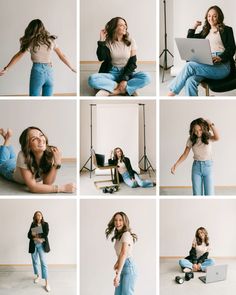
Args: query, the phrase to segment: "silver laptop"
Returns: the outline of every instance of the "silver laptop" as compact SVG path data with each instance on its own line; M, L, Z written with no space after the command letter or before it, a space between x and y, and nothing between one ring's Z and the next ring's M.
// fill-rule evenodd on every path
M210 44L208 39L185 38L175 38L176 43L182 60L191 61L193 61L204 64L213 65L212 57L211 53Z
M227 265L213 265L215 266L210 266L206 268L206 276L203 276L199 277L200 280L205 283L210 283L215 282L222 281L226 279L227 271Z

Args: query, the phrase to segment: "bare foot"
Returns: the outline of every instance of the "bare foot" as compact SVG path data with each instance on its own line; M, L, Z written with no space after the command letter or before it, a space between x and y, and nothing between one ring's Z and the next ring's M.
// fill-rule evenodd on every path
M167 96L175 96L176 94L175 93L170 91L171 92L168 92Z

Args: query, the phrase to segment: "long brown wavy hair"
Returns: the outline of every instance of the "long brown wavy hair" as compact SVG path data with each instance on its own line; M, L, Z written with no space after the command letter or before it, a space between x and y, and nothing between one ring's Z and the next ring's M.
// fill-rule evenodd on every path
M124 158L124 154L122 149L120 147L116 147L114 150L114 154L113 152L114 156L114 160L117 161L118 161L117 150L119 149L121 152L122 153L121 158L121 162L122 162Z
M24 37L23 35L20 39L20 50L21 52L25 52L31 46L34 52L41 46L39 45L46 45L49 49L51 46L51 41L56 39L57 37L53 35L49 35L51 34L45 29L43 22L39 19L33 19L29 24L25 30Z
M190 129L189 132L190 136L190 140L191 140L193 146L197 141L198 137L197 136L194 132L194 128L197 124L198 125L200 126L202 130L202 134L201 141L205 144L209 144L209 140L211 136L210 129L208 122L202 118L198 118L198 119L193 120L190 125Z
M113 43L116 39L116 31L118 23L118 22L120 19L124 21L126 25L127 29L128 28L127 23L125 19L121 17L114 17L106 24L105 29L107 33L106 37L106 41ZM130 46L131 42L129 38L129 34L126 30L126 33L123 37L122 41L128 46Z
M201 245L204 242L206 245L207 247L209 244L209 238L207 230L203 227L199 227L196 231L195 236L197 244L197 245ZM199 231L203 231L205 235L205 237L203 241L199 235Z
M33 222L36 226L37 225L37 221L36 217L37 213L40 213L42 217L41 223L43 224L45 222L44 219L43 215L41 211L36 211L33 216Z
M131 230L129 220L127 215L123 212L116 212L113 216L111 220L109 222L105 231L106 238L108 238L112 233L114 230L114 234L112 238L111 239L112 243L115 240L120 240L123 234L123 233L128 232L130 233L133 239L133 242L136 242L137 240L138 239L136 234L131 232ZM120 214L123 220L124 224L123 228L119 231L115 228L115 217Z
M33 175L37 178L43 173L47 174L51 169L53 164L53 159L52 146L48 146L48 139L46 135L42 132L42 130L37 127L32 126L27 128L21 133L19 140L21 147L22 152L23 152L28 169L32 172ZM45 138L46 140L46 150L45 150L38 166L34 155L30 148L29 141L29 131L35 129L41 132Z
M223 32L225 25L223 22L224 20L224 15L222 11L218 6L214 5L215 6L211 6L207 11L205 17L205 21L202 32L201 33L202 36L205 37L207 36L211 28L211 27L208 21L207 17L210 10L213 9L217 12L218 17L217 22L217 27L220 32Z

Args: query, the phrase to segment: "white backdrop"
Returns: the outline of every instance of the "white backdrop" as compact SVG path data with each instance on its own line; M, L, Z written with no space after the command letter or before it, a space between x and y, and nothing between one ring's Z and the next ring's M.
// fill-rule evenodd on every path
M49 144L54 145L59 147L62 153L62 158L76 158L76 100L8 100L0 100L0 127L5 129L12 128L14 133L11 141L17 153L20 150L19 137L22 131L29 126L35 126L40 128L48 136ZM0 144L2 144L2 138L0 138Z
M191 186L191 170L193 159L193 155L191 150L187 159L181 164L177 168L175 175L170 174L170 170L172 166L183 152L186 146L186 143L189 136L189 127L192 120L201 117L211 120L219 130L220 140L213 143L214 178L216 186L236 186L236 165L236 140L234 136L236 123L236 100L203 100L162 100L160 103L160 186Z
M6 200L0 199L0 214L1 218L0 227L1 236L0 243L0 264L31 264L31 257L28 252L29 240L27 236L33 217L34 211L42 211L45 221L49 223L49 242L51 250L47 255L47 260L48 264L76 264L76 200L28 200Z
M101 154L105 154L108 160L112 149L116 147L120 147L123 151L125 155L130 159L133 169L139 173L138 163L139 159L139 116L139 108L138 104L97 104L97 119L96 123L97 129L96 148L96 152Z
M12 56L19 51L20 47L19 39L23 36L25 29L31 20L38 18L42 20L47 30L52 34L58 36L57 42L59 46L75 67L76 65L76 0L49 0L51 1L43 0L38 1L26 0L17 1L13 0L7 1L1 1L0 8L0 38L1 42L0 51L0 69L6 66ZM7 74L0 78L0 95L6 95L29 94L29 78L32 63L30 59L30 54L26 54L19 63L14 66ZM55 76L54 93L76 93L76 75L59 60L55 53L53 53L53 60Z
M233 27L234 33L236 32L236 21L234 9L232 9L232 0L211 0L207 1L203 0L196 1L192 0L191 1L187 0L180 0L176 1L170 0L173 1L173 16L172 20L173 32L173 36L171 36L172 30L169 30L168 38L174 42L174 66L171 70L173 75L180 71L185 63L185 62L180 59L179 53L174 41L174 38L179 37L186 37L188 29L193 27L196 20L201 20L203 25L204 21L206 12L209 7L215 5L219 6L222 10L224 14L225 18L225 24L229 26ZM172 9L168 7L168 13L172 11ZM168 21L170 25L171 19L169 16Z
M125 18L128 24L128 31L135 40L138 47L137 52L138 60L147 61L156 61L156 0L148 0L148 2L143 1L129 0L130 1L122 0L118 1L112 0L81 0L80 3L80 59L83 61L97 61L96 53L97 43L100 31L111 18L119 16Z
M108 223L115 212L124 211L129 217L131 228L138 236L138 241L134 245L134 259L138 269L138 276L135 291L135 295L152 294L156 294L156 254L156 217L155 200L81 200L80 213L80 223L81 241L80 245L81 269L80 275L81 288L80 293L84 295L91 295L98 294L107 295L114 294L114 289L113 284L114 274L113 267L116 261L116 257L114 247L114 243L111 243L110 239L106 240L105 231Z
M210 240L210 256L223 257L236 257L236 233L234 229L236 222L236 200L192 200L180 200L160 200L160 256L179 256L186 257L189 253L196 230L202 226L206 228L208 232Z

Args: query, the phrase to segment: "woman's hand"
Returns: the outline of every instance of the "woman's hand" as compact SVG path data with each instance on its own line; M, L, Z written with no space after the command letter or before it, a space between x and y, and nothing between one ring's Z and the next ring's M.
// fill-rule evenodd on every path
M198 271L198 265L197 264L193 264L193 270L194 272Z
M193 28L194 28L195 31L200 25L201 27L202 23L201 21L200 21L196 21Z
M120 283L120 275L116 274L115 279L114 277L113 283L115 287L118 287Z
M220 63L222 60L220 56L216 56L212 57L212 60L214 64L216 63Z
M64 185L63 185L59 187L59 192L68 193L74 193L76 190L76 185L73 183L69 183Z
M201 269L201 263L198 263L197 266L199 272Z
M118 262L116 262L114 266L114 270L117 270L118 266Z
M0 76L2 76L7 72L7 68L5 68L0 71Z
M51 149L53 154L54 160L54 164L59 165L61 165L61 154L60 150L56 147L52 147Z
M171 172L174 176L176 169L176 164L174 164L171 168Z
M100 41L105 41L106 39L107 33L105 29L102 29L100 32Z
M117 89L121 92L119 93L125 93L126 92L127 82L128 81L121 81L118 85L116 89Z

